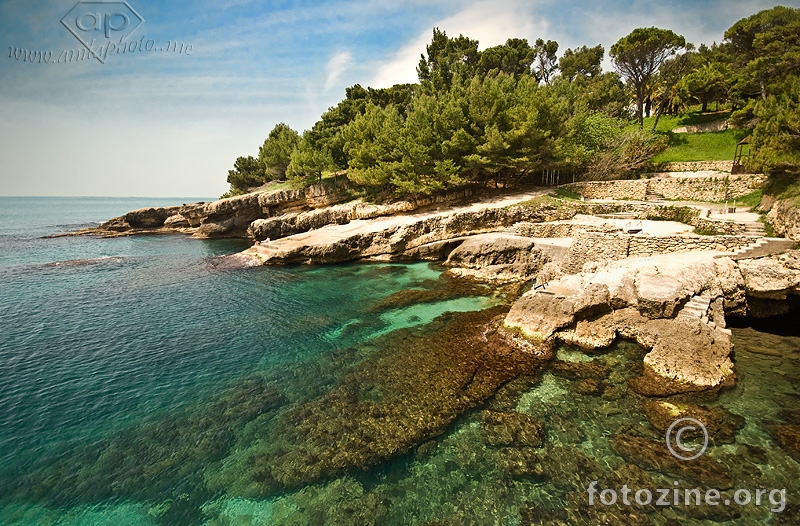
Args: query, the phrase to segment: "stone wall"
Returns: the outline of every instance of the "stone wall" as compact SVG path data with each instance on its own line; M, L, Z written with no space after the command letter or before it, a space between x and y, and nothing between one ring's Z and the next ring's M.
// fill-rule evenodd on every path
M739 235L744 234L746 228L744 224L731 221L723 221L704 218L698 218L694 224L695 228L707 234L720 235Z
M608 225L565 223L538 223L522 222L514 225L511 230L521 236L533 238L562 238L573 237L577 234L584 231L605 232L609 233L621 230L613 225Z
M684 162L663 163L657 166L659 171L668 172L710 171L715 171L730 172L733 165L733 160L727 161L706 161Z
M660 254L693 251L732 251L749 245L754 239L744 236L714 236L680 235L657 236L588 232L584 232L577 235L561 265L562 270L566 273L575 273L580 272L584 264L590 261L619 260L629 257L645 257Z
M743 175L720 177L700 177L684 178L660 177L648 179L580 182L563 185L567 188L582 195L588 199L641 200L645 200L648 190L671 200L704 201L723 201L740 197L761 188L766 180L766 176L759 174L741 174Z
M719 177L687 178L655 178L647 180L650 190L670 200L682 200L715 202L738 198L761 188L766 180L766 175L744 174L735 176Z
M588 199L638 200L646 200L647 184L646 180L615 180L613 181L595 181L571 183L563 186L569 189L580 194Z

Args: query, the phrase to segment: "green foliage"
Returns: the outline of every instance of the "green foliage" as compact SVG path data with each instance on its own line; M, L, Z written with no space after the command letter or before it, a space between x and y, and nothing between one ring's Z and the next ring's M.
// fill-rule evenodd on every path
M766 100L760 101L754 104L753 112L759 122L754 129L750 144L755 153L751 167L756 169L773 173L784 172L800 173L800 77L792 76L787 79L780 95L769 95Z
M643 128L629 126L619 130L607 138L602 151L589 163L588 179L614 179L627 177L636 172L646 165L651 158L667 148L667 138Z
M558 48L558 43L551 40L545 42L542 38L535 41L534 52L535 56L533 66L535 76L537 80L549 85L552 76L557 69L558 60L556 55Z
M771 85L780 82L788 75L796 72L800 64L800 9L777 6L740 20L724 33L725 38L731 47L734 64L738 73L735 79L736 91L743 97L761 96L765 100L770 93L776 92Z
M454 81L465 81L473 77L477 71L479 62L478 41L470 39L462 35L456 38L449 38L444 31L434 28L432 42L426 47L427 57L422 55L417 69L419 81L422 86L430 91L439 91L448 90L452 85Z
M287 177L293 186L307 186L316 182L321 182L324 171L332 169L334 164L328 151L315 149L312 145L307 132L296 149L292 152L289 164L286 171Z
M628 177L650 162L732 159L736 143L753 130L751 168L764 169L773 174L797 173L800 162L799 130L800 114L800 78L794 74L800 64L800 10L778 7L739 21L725 34L726 42L697 49L669 29L638 28L613 45L609 53L618 72L602 72L603 46L570 48L558 59L558 42L514 38L479 52L478 42L462 35L452 38L437 28L418 65L419 84L406 84L378 90L357 85L347 88L343 101L327 110L303 138L283 123L274 128L260 150L258 159L241 157L229 176L232 194L242 192L271 178L288 177L294 185L320 180L325 172L344 168L363 196L378 193L425 194L472 182L506 187L548 169L592 179ZM699 134L671 134L671 128L728 118L743 129ZM712 114L703 112L712 103L730 104L734 111ZM643 112L645 105L657 113L645 133ZM635 92L637 127L632 125L629 88Z
M686 45L684 37L680 36L669 30L652 27L634 29L631 33L621 39L611 47L610 55L615 66L622 75L634 88L637 106L637 117L641 126L643 126L643 109L647 86L652 80L666 60Z
M349 159L348 178L357 184L369 186L386 186L398 168L401 155L398 144L403 126L403 120L393 105L384 109L369 103L364 114L358 116L342 130L343 150Z
M510 39L503 45L489 48L480 53L480 58L478 62L478 69L482 76L486 76L500 73L504 73L518 77L526 74L530 74L532 65L536 56L535 50L531 47L526 39Z
M558 187L555 191L555 196L564 199L577 200L581 200L581 194L566 187Z
M689 102L699 102L702 106L702 111L706 112L709 103L720 100L727 92L728 88L726 79L721 67L715 64L706 64L693 71L678 81L676 88L679 96L682 101Z
M601 44L591 48L583 46L574 50L568 48L559 60L559 68L563 77L569 80L575 80L578 76L589 77L595 77L600 74L602 70L601 65L604 55L604 49Z
M282 180L286 178L286 171L291 161L292 152L298 145L300 141L299 134L284 123L278 123L269 134L259 151L259 156L258 160L262 164L266 174L271 179Z
M233 170L229 170L227 180L230 185L230 190L223 196L228 197L236 195L240 195L248 192L250 188L259 186L265 183L265 178L263 166L259 161L251 156L246 157L238 157L235 162Z

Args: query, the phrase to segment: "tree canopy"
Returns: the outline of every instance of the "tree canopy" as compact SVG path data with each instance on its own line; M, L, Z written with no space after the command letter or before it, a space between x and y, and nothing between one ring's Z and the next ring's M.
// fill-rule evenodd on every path
M508 185L552 169L590 179L623 177L641 168L651 157L667 147L663 135L654 134L660 116L698 103L704 112L713 102L734 106L733 124L752 130L752 169L798 170L798 97L800 82L800 10L778 6L739 20L725 33L722 43L695 48L672 30L653 27L637 28L614 44L609 53L616 71L603 71L604 46L568 48L558 57L559 44L553 40L510 38L503 44L480 50L478 41L465 36L451 37L436 27L417 68L419 82L377 89L357 84L346 89L344 100L329 108L303 136L282 122L273 128L257 155L238 157L227 177L234 194L270 181L288 178L292 184L305 185L322 180L328 171L346 170L348 179L366 191L390 194L426 194L465 184ZM643 130L643 118L653 107L657 115L652 130Z
M643 126L643 112L646 89L667 59L673 55L686 44L684 37L677 35L673 31L654 27L634 29L630 34L622 38L610 48L610 55L615 67L621 74L633 87L635 92L637 109L637 116L640 126Z

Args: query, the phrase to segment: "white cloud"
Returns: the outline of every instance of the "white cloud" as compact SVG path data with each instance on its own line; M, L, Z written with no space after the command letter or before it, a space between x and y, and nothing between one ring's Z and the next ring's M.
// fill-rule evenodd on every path
M478 41L480 49L502 44L509 38L526 38L530 39L544 36L548 28L547 22L542 18L533 15L530 4L519 0L477 1L456 14L433 24L422 33L406 44L389 60L377 65L377 71L367 85L378 88L387 87L399 83L411 83L417 81L416 68L420 59L432 37L432 28L437 27L452 37L462 34Z
M336 87L339 80L342 74L352 63L352 54L348 51L344 51L336 54L329 60L325 67L326 75L326 80L324 85L324 89L326 92Z

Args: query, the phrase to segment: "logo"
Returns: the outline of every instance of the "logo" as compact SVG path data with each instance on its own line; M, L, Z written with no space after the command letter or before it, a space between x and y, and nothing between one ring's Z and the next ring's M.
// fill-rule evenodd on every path
M679 460L689 461L698 458L704 453L707 448L709 440L709 435L707 430L703 423L694 418L688 417L684 417L676 420L670 425L666 432L666 443L669 450L672 455ZM701 429L704 438L702 447L687 447L682 440L682 434L686 432L696 432ZM673 447L673 432L674 434L674 443L675 447Z
M81 0L61 19L61 23L78 39L94 58L103 63L105 57L95 51L96 43L108 50L108 45L115 42L123 42L146 21L125 1L112 1L106 2Z

